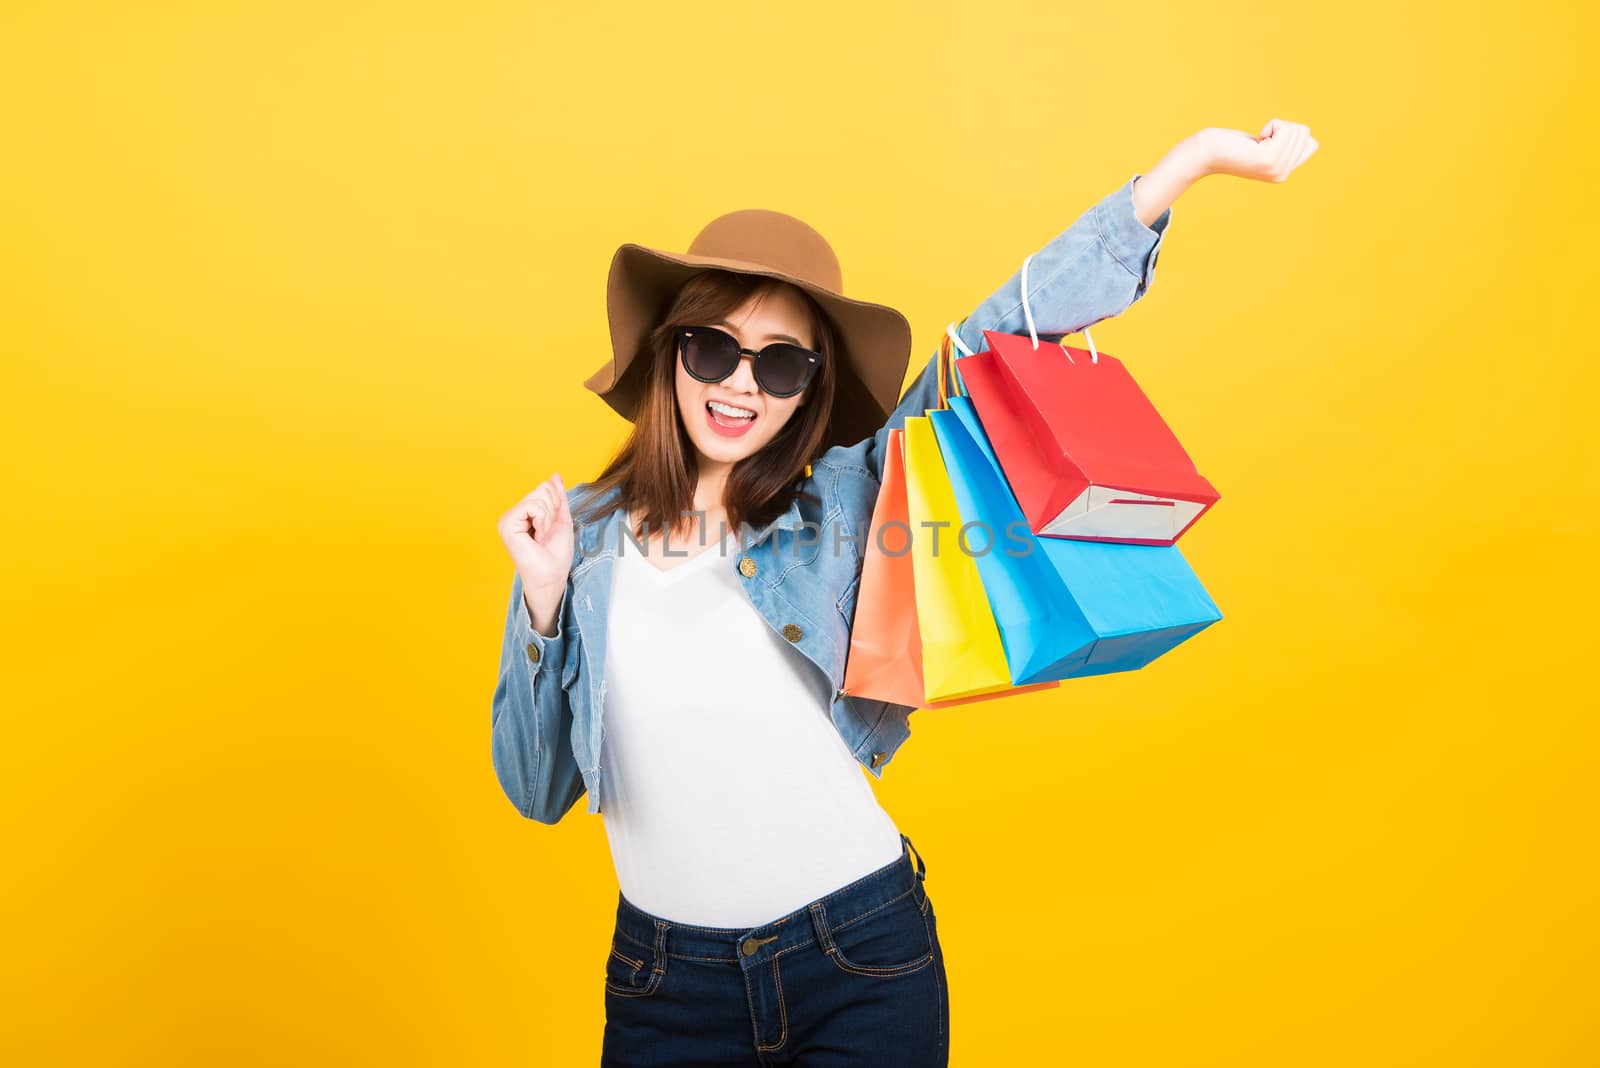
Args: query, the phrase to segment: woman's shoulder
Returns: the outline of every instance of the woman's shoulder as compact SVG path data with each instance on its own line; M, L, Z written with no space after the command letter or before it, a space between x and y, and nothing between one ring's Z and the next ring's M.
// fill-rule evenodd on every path
M809 474L801 488L819 498L824 515L842 511L848 518L869 517L877 500L880 484L874 473L853 450L835 446L813 461Z
M609 500L615 506L620 496L620 487L614 485L607 490L601 492L594 481L586 481L567 487L567 495L570 508L575 515L580 508L586 510Z
M875 444L875 438L867 438L853 444L838 444L830 446L819 456L812 461L812 472L829 478L846 475L865 478L872 481L877 481L871 462L870 454Z

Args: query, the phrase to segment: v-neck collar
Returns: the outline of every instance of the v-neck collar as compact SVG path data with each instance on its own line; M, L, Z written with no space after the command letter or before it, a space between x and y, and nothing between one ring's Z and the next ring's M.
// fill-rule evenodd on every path
M703 558L708 556L725 560L731 559L735 554L726 550L729 545L737 546L736 532L728 530L720 541L710 542L689 558L669 568L664 569L651 562L651 555L660 556L663 550L663 546L647 544L644 551L636 550L630 542L618 548L618 557L627 559L630 566L648 573L654 582L665 583L676 581L684 573L705 565ZM621 514L621 520L625 527L629 522L629 517L625 509ZM683 550L681 544L678 549L666 546L675 555Z

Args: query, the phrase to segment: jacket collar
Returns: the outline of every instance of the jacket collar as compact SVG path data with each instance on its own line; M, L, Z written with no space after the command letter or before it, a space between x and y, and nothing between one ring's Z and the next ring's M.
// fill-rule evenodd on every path
M788 509L777 517L760 532L761 537L765 535L767 531L774 528L781 529L799 529L804 523L799 507L798 498L792 498Z

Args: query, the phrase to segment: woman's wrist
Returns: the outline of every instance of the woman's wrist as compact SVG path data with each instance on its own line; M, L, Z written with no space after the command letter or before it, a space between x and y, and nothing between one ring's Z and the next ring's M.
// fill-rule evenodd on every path
M532 628L543 637L552 638L556 637L557 617L564 587L555 589L553 593L546 591L529 589L524 587L524 603Z
M1135 214L1144 225L1151 226L1194 182L1214 172L1212 148L1207 131L1203 130L1179 142L1165 156L1133 183L1133 204Z
M1190 183L1215 172L1216 146L1215 137L1219 131L1214 128L1205 128L1180 141L1169 154L1174 160L1174 169L1185 175Z

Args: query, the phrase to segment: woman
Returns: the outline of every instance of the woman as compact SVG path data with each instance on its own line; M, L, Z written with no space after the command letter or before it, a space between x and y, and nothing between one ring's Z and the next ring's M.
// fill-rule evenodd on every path
M774 212L740 211L713 220L683 255L624 244L613 260L607 291L614 357L585 383L634 424L628 440L598 479L569 490L555 474L501 517L498 529L515 566L492 716L493 762L502 787L524 817L555 824L584 792L604 820L619 883L616 925L605 967L604 1065L947 1064L950 1023L945 969L922 858L877 802L857 764L877 778L908 736L910 708L852 697L840 690L861 564L889 430L938 403L933 359L896 404L912 344L910 326L896 310L842 296L838 263L824 238L799 220ZM1219 172L1279 182L1316 149L1304 126L1272 120L1257 138L1227 129L1203 129L1090 208L963 321L957 336L974 352L985 348L982 330L1063 336L1122 312L1148 290L1174 198L1198 177Z

